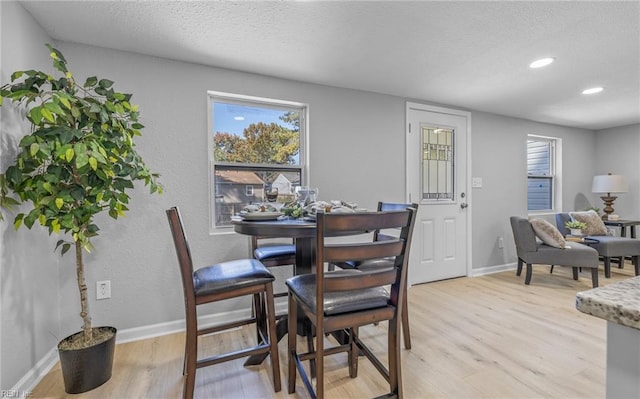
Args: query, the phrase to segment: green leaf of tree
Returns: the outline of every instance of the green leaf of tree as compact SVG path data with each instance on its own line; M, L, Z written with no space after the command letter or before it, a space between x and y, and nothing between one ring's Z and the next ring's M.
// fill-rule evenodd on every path
M41 122L43 117L40 106L34 106L29 112L29 118L31 122L35 125L39 125Z
M85 89L86 88L90 88L94 86L98 83L98 81L97 77L94 76L92 77L87 78L84 84Z
M67 162L71 162L74 156L74 152L73 148L68 148L65 152L65 158Z
M39 148L40 148L38 143L32 143L29 148L29 152L32 158L33 157L38 153Z
M48 122L53 123L55 122L55 118L51 111L45 108L41 108L41 111L42 115Z
M109 89L113 84L114 82L110 80L106 79L101 79L98 84L99 84L99 86L105 89Z

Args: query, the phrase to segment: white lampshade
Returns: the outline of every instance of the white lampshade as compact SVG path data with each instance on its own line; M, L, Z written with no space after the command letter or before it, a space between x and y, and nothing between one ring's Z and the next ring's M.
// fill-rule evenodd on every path
M606 175L602 175L594 176L592 186L592 193L621 193L628 192L628 184L625 177L621 175L615 175L610 174Z

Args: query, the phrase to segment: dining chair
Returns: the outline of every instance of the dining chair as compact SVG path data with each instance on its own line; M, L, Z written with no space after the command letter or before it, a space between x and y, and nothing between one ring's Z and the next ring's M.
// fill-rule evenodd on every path
M286 281L289 290L288 357L288 393L295 393L297 372L299 372L302 380L311 397L324 398L324 356L344 352L348 354L349 376L354 379L357 375L359 353L368 358L389 384L391 396L402 397L400 336L402 305L406 292L408 257L415 218L415 209L409 208L401 211L385 211L344 214L318 212L317 217L316 260L316 273L294 276ZM388 368L384 365L358 336L358 327L382 321L388 321ZM346 270L324 271L325 263L376 259L394 257L393 267L361 271L356 269ZM298 351L297 339L298 311L302 313L316 331L315 349L304 353ZM377 230L400 229L398 237L375 241L368 239L363 242L353 237L336 241L337 236L356 235ZM307 360L314 361L316 366L316 386L315 390L302 362ZM325 348L324 336L331 333L341 335L345 340Z
M296 247L292 240L289 242L273 242L264 237L256 236L250 236L250 248L251 256L264 264L268 268L287 266L295 267L296 259ZM287 291L273 293L275 297L280 297L287 296Z
M351 269L370 270L376 268L391 268L394 264L394 258L383 258L379 259L360 261L349 260L344 262L332 263L329 266L329 270L334 270L334 266L338 266L342 269ZM411 349L411 340L409 323L408 302L408 294L403 298L402 321L403 341L406 349ZM382 211L403 210L407 208L413 208L417 210L419 205L416 203L392 203L379 201L377 207L377 211ZM373 241L385 240L394 237L389 235L391 232L380 232L380 230L375 230L373 234ZM409 291L405 288L407 292Z
M183 390L183 398L192 399L194 394L196 369L254 355L266 353L271 355L271 361L274 389L278 393L281 389L280 370L275 325L275 315L273 289L274 276L260 261L253 259L243 259L223 262L200 268L194 272L191 254L178 207L172 207L166 211L174 243L183 285L186 319L186 339L183 369L183 373L186 377ZM231 352L219 354L203 359L198 359L198 337L242 326L255 323L259 339L255 346ZM197 307L200 305L252 294L255 313L248 318L205 328L198 328Z

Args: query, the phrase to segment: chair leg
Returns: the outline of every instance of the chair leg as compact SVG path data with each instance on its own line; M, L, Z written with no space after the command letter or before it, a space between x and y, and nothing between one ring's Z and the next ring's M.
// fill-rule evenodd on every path
M296 359L297 353L296 349L297 331L297 305L294 300L291 293L289 293L288 300L288 393L291 394L295 392L295 386L297 370Z
M640 276L640 255L636 255L632 256L632 263L634 267L635 271L635 276Z
M550 270L550 274L552 274L554 269L554 265L551 265Z
M606 278L610 278L611 276L611 264L610 266L611 261L610 257L604 257L604 264L605 276Z
M272 283L266 284L266 301L269 333L268 338L270 346L270 350L274 388L275 392L281 392L280 365L279 364L278 341L276 329L276 321L273 288Z
M518 259L516 275L519 276L521 275L523 265L523 261L520 259Z
M598 287L598 268L591 268L592 282L593 289L594 288Z
M314 356L311 360L315 359L316 371L316 399L324 399L324 336L323 331L319 326L316 330L316 347L314 352Z
M349 375L352 378L356 378L358 373L358 365L359 349L356 344L356 339L358 335L358 328L354 327L349 329L349 339L350 349L348 353Z
M183 376L187 375L187 365L189 358L188 354L189 346L188 340L186 337L186 333L185 335L185 345L183 363Z
M258 345L263 344L262 336L267 337L267 319L265 314L264 303L265 299L263 294L254 294L252 304L253 302L252 312L254 313L253 316L256 320L255 324L256 330L256 337Z
M310 323L306 323L304 328L307 345L307 352L311 353L314 352L314 339L313 341L314 334L313 327ZM310 378L316 378L316 362L312 357L309 361Z
M572 271L573 277L574 280L578 280L578 267L572 267Z
M532 274L532 264L528 263L526 265L526 272L525 281L525 285L529 285L531 280Z
M194 395L197 357L197 343L198 343L196 315L191 316L187 316L186 352L185 355L185 374L186 378L184 382L183 393L183 399L192 399Z
M399 332L397 318L389 320L388 343L388 352L389 374L390 395L387 396L401 398L403 397L401 379L401 365L400 344L398 332Z
M403 298L402 309L402 325L404 345L406 349L411 349L411 340L409 324L408 307L408 291L405 286L405 294Z

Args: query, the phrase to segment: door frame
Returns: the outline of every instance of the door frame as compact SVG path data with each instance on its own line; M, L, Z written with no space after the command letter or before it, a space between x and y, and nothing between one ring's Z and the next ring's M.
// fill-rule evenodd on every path
M465 190L467 202L470 206L466 208L467 213L466 240L465 246L466 254L466 277L472 276L472 221L473 205L471 166L471 150L472 146L471 133L471 112L407 101L405 111L405 200L409 203L411 202L409 189L410 185L409 178L409 168L413 166L409 164L409 127L410 123L409 118L409 114L410 110L414 110L445 114L464 117L466 118L466 166L466 177Z

